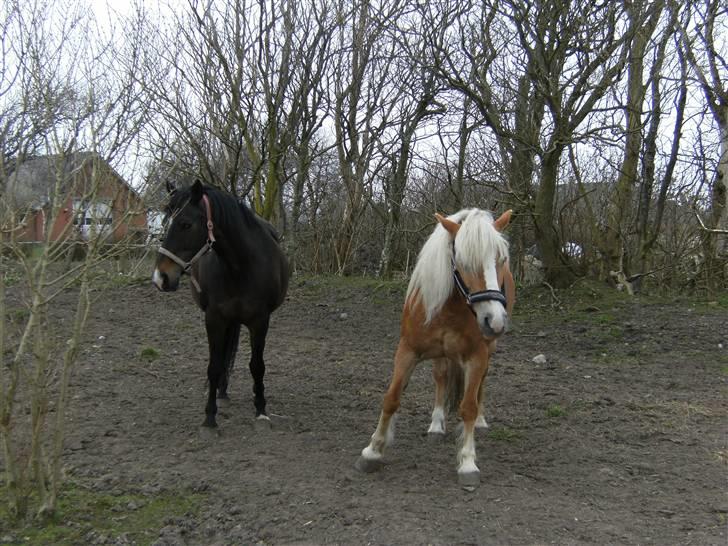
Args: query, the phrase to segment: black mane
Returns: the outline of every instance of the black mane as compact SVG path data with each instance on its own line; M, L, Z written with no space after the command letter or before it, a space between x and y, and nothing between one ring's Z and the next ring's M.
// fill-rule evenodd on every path
M260 217L240 198L235 198L230 194L210 185L203 185L203 193L207 195L210 201L214 223L224 231L231 233L239 232L243 228L250 230L262 230L273 238L276 242L280 242L280 236L274 226L266 220ZM177 190L173 193L168 206L168 214L184 206L187 202L191 193L190 186Z

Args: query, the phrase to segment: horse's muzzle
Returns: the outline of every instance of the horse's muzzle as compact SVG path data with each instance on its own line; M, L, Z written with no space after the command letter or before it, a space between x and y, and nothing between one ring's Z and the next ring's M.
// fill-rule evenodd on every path
M164 272L160 272L159 269L155 269L152 279L153 284L161 291L168 292L176 291L179 285L179 275L172 278L168 274Z
M491 325L490 321L487 317L479 324L482 335L486 338L490 339L497 338L504 334L506 330L506 321L502 321L502 325L500 328L496 329Z

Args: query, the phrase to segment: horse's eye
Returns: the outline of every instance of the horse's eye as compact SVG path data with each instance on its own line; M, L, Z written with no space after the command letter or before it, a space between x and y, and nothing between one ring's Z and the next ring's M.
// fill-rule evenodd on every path
M180 228L184 230L186 230L190 229L192 225L191 223L182 221L181 223L180 221Z

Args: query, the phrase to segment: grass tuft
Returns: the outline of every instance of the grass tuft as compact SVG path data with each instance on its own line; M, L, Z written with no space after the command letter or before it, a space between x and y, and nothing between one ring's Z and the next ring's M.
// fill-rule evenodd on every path
M546 415L551 418L557 418L566 415L566 409L561 406L557 404L552 404L546 408Z
M521 437L520 433L506 426L500 427L493 427L489 432L488 437L496 441L511 442L518 441Z
M12 539L11 543L67 545L83 544L95 541L99 543L118 543L115 539L123 535L126 544L150 544L158 539L159 531L168 519L187 515L195 516L204 502L204 495L185 491L165 493L151 497L139 494L114 495L92 491L69 482L62 491L55 515L43 521L31 517L17 522L10 516L6 502L0 503L0 528L5 539ZM4 485L0 490L0 499L8 499Z
M151 362L158 359L160 356L160 351L152 347L146 347L142 350L140 355L142 359L148 361L146 362Z

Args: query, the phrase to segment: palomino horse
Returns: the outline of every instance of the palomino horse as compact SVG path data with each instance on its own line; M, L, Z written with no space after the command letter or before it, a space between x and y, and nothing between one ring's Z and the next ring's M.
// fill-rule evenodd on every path
M458 456L458 474L460 485L474 488L479 482L479 470L476 464L474 433L476 426L487 426L482 415L482 388L497 338L505 332L507 320L515 299L515 286L508 265L508 243L501 233L512 218L510 209L494 221L490 213L476 209L466 209L446 218L436 214L439 223L421 250L407 292L401 322L400 340L395 356L392 380L384 398L378 425L369 444L362 452L356 465L361 471L370 472L380 467L385 449L393 440L393 418L400 405L400 397L416 365L423 360L434 359L433 371L436 387L436 398L429 433L445 434L445 384L455 395L458 385L463 393L459 408L463 428Z
M191 273L193 298L204 313L209 349L208 381L209 388L204 427L216 427L217 398L227 399L227 383L237 350L241 323L249 329L251 348L250 371L254 381L253 389L257 423L269 427L264 390L265 366L263 356L270 315L285 299L289 277L288 263L279 246L276 232L271 225L259 218L247 207L228 194L196 181L190 188L177 190L168 185L171 195L166 211L169 226L157 259L152 282L162 291L177 290L182 273Z

